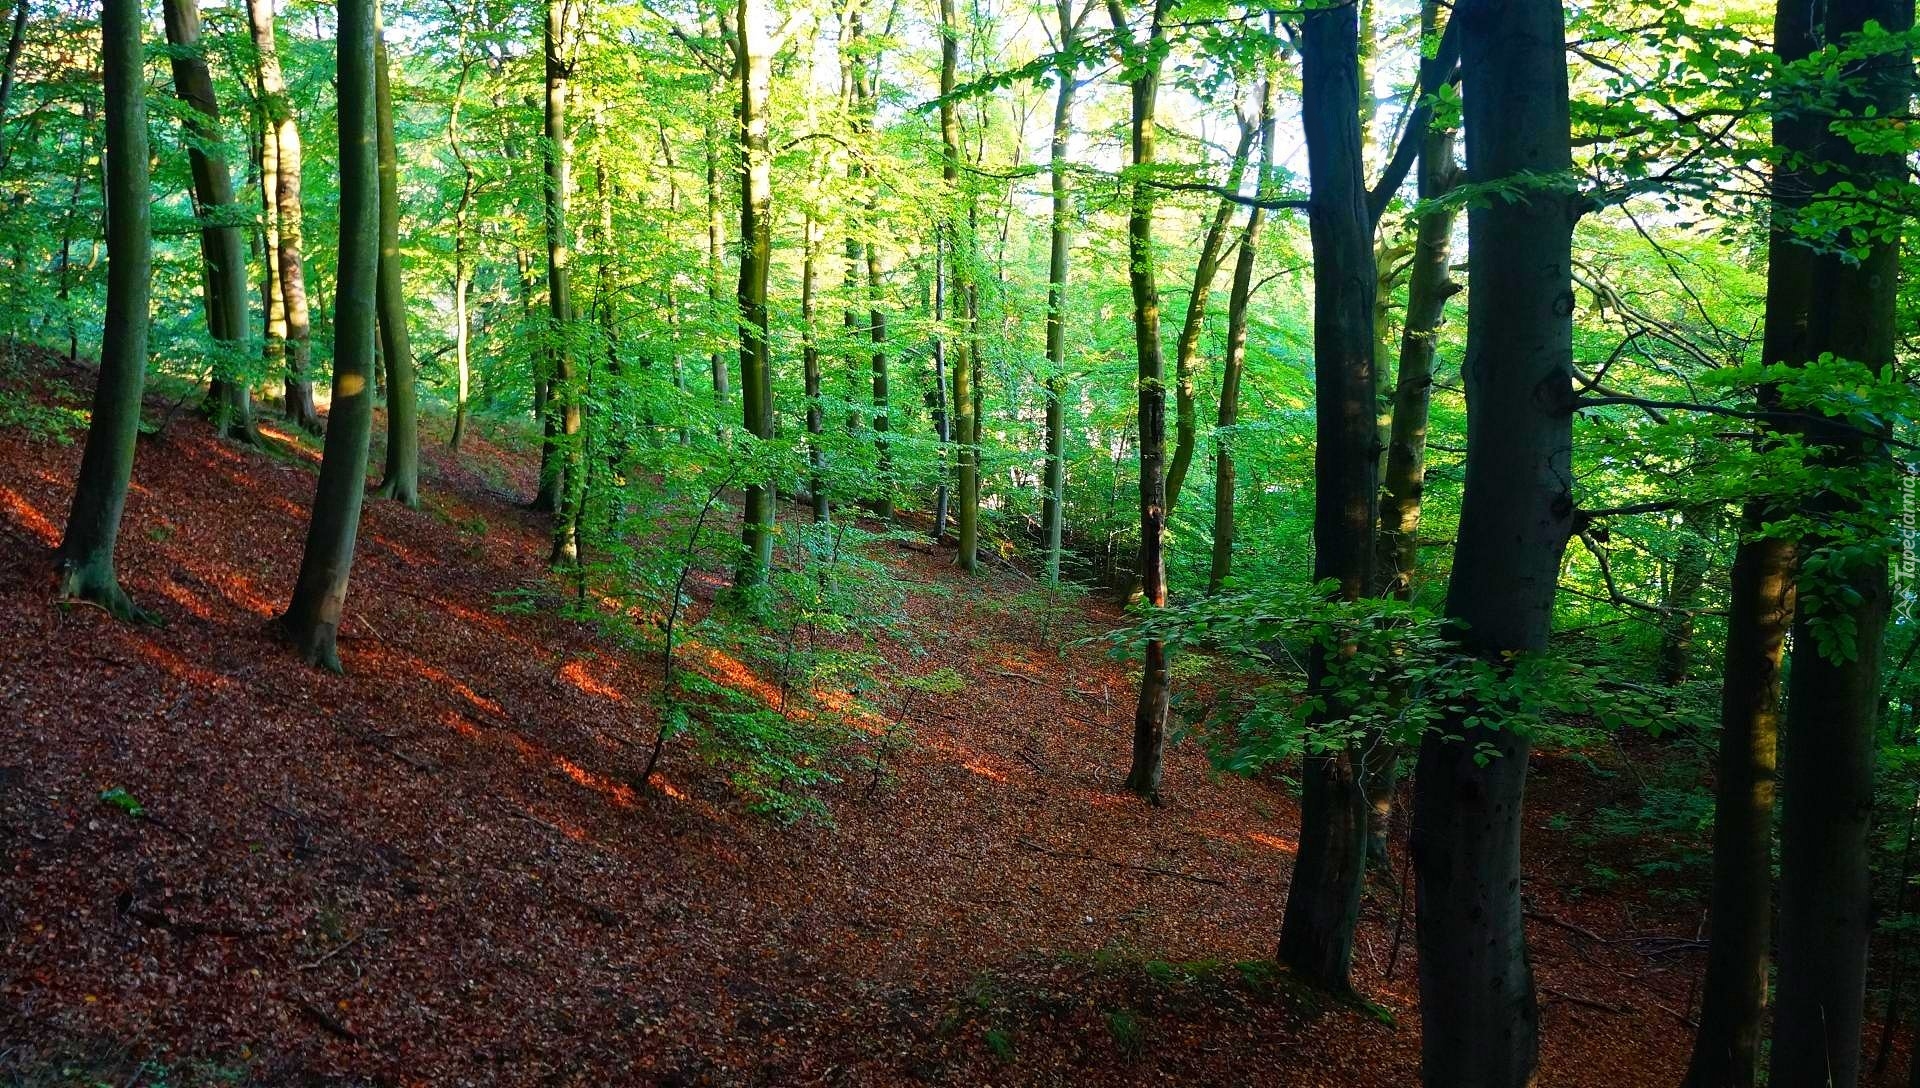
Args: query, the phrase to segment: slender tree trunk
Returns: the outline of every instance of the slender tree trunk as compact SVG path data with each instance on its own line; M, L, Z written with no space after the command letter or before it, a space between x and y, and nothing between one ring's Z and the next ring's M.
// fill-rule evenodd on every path
M0 125L4 125L17 77L19 59L23 50L31 6L31 0L16 0L3 65L0 69ZM0 167L4 167L9 157L9 148L0 140Z
M167 41L173 47L170 62L177 97L188 108L184 118L205 273L203 279L204 300L209 332L216 345L213 379L207 409L221 435L256 443L249 385L234 367L247 331L246 257L228 165L217 149L221 142L218 105L200 37L200 16L197 0L166 0L163 9Z
M386 35L374 37L374 103L380 160L380 290L380 356L386 365L386 466L376 496L416 510L420 508L420 436L419 395L413 385L413 342L407 338L407 288L399 254L399 166L394 138L394 95L392 91L392 66L386 55Z
M449 443L451 449L458 452L464 439L470 405L470 322L468 308L470 276L466 261L466 231L475 189L475 171L465 154L460 135L460 112L471 69L471 62L464 61L450 110L448 125L449 146L462 171L462 187L454 218L454 344L457 379L456 412Z
M1708 952L1699 1025L1685 1082L1686 1088L1752 1088L1757 1083L1766 1012L1772 913L1773 832L1782 660L1795 606L1796 543L1765 530L1788 513L1760 495L1745 502L1731 576L1722 680ZM1803 365L1811 359L1807 334L1812 292L1813 250L1796 240L1789 224L1805 203L1809 185L1794 158L1810 152L1815 131L1804 110L1776 110L1771 140L1782 157L1771 185L1775 212L1770 233L1763 352L1764 362ZM1808 8L1782 3L1775 14L1775 51L1784 62L1803 60L1816 48ZM1779 391L1769 384L1758 391L1761 407L1777 407Z
M1791 638L1796 649L1788 680L1784 757L1787 784L1782 806L1778 956L1779 1003L1775 1011L1769 1084L1823 1084L1849 1088L1858 1082L1868 939L1872 923L1869 834L1873 810L1875 731L1881 706L1880 660L1890 598L1885 545L1857 545L1842 529L1807 540ZM1809 353L1889 369L1896 361L1900 223L1844 228L1833 245L1813 255L1807 332ZM1865 154L1844 131L1845 121L1906 116L1910 104L1911 57L1903 51L1852 63L1853 84L1838 95L1835 112L1814 130L1813 161L1831 166L1824 183L1843 204L1853 191L1874 192L1905 179L1905 154ZM1805 426L1806 444L1820 466L1890 482L1893 468L1884 433L1861 431L1842 418L1822 418ZM1914 0L1833 0L1813 30L1819 42L1846 42L1871 24L1898 35L1914 25ZM1857 489L1823 491L1806 511L1814 525L1855 522L1867 514ZM1829 632L1849 631L1846 646Z
M972 273L972 236L961 227L957 210L950 204L960 197L961 136L955 92L961 33L954 0L940 0L941 39L940 102L940 125L943 148L943 183L947 200L948 270L951 277L950 301L953 312L961 318L961 332L945 343L953 382L950 409L957 445L959 510L957 514L958 564L970 574L978 567L979 450L975 404L975 378L969 298Z
M1175 447L1168 465L1166 487L1168 516L1176 508L1177 500L1192 461L1198 435L1195 381L1201 340L1205 327L1206 311L1224 251L1235 202L1222 198L1203 238L1181 331L1175 345ZM1242 181L1257 126L1242 113L1240 141L1228 174L1228 187L1237 192Z
M1368 212L1360 121L1358 16L1352 5L1310 11L1302 18L1302 112L1311 181L1309 212L1315 274L1314 339L1316 402L1314 580L1336 580L1340 599L1354 602L1373 591L1374 528L1378 502L1374 310L1373 225ZM1279 957L1297 974L1331 990L1349 990L1351 951L1365 867L1367 806L1362 780L1365 753L1343 735L1338 741L1309 740L1303 763L1301 837L1279 943ZM1309 657L1309 691L1326 705L1313 724L1318 729L1348 717L1333 655L1351 651L1315 643Z
M1045 578L1048 585L1059 585L1063 545L1065 509L1066 296L1071 245L1071 206L1067 175L1067 158L1075 96L1079 87L1076 61L1062 62L1058 71L1051 133L1049 167L1051 206L1046 343L1048 369L1045 379L1045 462L1043 485L1042 530L1046 548ZM1072 0L1055 0L1060 25L1059 50L1070 55L1075 49L1080 23L1073 10Z
M1137 360L1141 535L1138 568L1143 597L1154 609L1166 604L1165 529L1165 379L1158 296L1153 263L1153 188L1141 178L1133 184L1128 229L1128 250ZM1159 803L1171 692L1167 649L1160 639L1147 640L1126 788L1151 803ZM1151 168L1155 158L1155 109L1164 45L1163 19L1171 0L1152 0L1145 43L1132 41L1120 0L1109 0L1108 7L1117 34L1127 37L1136 68L1131 84L1132 168L1141 173Z
M1468 181L1482 185L1523 174L1551 179L1517 202L1495 201L1468 209L1473 270L1464 372L1468 407L1468 461L1458 538L1445 610L1462 648L1496 671L1510 669L1515 656L1542 653L1548 646L1559 568L1573 521L1571 466L1571 239L1575 216L1571 164L1563 7L1557 0L1463 0L1452 17L1460 23ZM1524 731L1468 724L1483 708L1470 698L1423 735L1417 771L1413 834L1424 1083L1431 1088L1522 1088L1532 1082L1537 1061L1538 1012L1527 954L1521 904L1521 819L1529 745Z
M768 311L768 283L771 254L771 153L769 145L767 108L771 84L771 51L764 0L739 0L736 51L740 102L739 135L741 158L741 252L738 297L740 312L740 370L745 430L764 444L774 438ZM763 476L747 484L743 514L743 550L736 576L736 588L744 592L764 585L772 564L776 509L774 484Z
M100 368L93 397L91 419L64 537L56 555L58 597L93 602L120 619L146 618L117 583L114 552L135 456L147 358L151 280L150 196L145 96L142 5L135 0L104 0L101 27L105 101L108 289Z
M582 391L573 350L574 306L570 282L572 252L568 214L571 189L572 143L567 127L572 61L574 20L579 16L572 0L547 0L545 32L545 231L553 372L550 396L555 403L556 433L553 440L557 454L558 502L554 509L553 542L549 563L556 567L570 567L579 561L578 516L585 483L582 473Z
M273 0L248 0L250 27L256 50L258 90L273 134L275 169L275 218L279 247L277 261L281 278L280 291L286 313L285 374L285 411L290 423L313 434L322 429L314 403L309 369L311 356L311 326L302 252L301 144L276 49Z
M890 521L894 514L894 476L890 438L890 389L887 344L888 329L884 301L883 274L879 244L875 242L865 246L865 256L869 312L869 330L871 346L871 376L878 477L872 508L875 517Z
M335 294L335 356L330 407L321 468L300 571L282 626L304 661L338 672L341 668L337 646L364 495L372 417L371 380L374 365L380 212L375 111L375 46L378 22L374 0L339 0L337 82L338 87L340 208L339 278Z
M1213 538L1207 593L1218 594L1231 574L1235 528L1236 470L1233 452L1233 431L1235 427L1246 352L1249 307L1259 250L1259 237L1265 221L1265 210L1257 205L1249 210L1237 253L1229 301L1226 347L1216 420ZM1260 161L1258 193L1266 195L1275 173L1275 79L1270 71L1261 80Z
M262 197L263 248L262 311L264 341L263 358L266 374L271 377L282 377L286 374L287 316L280 264L280 245L277 196L278 168L277 132L263 103L258 108L260 170Z
M721 164L721 138L715 125L709 132L707 142L708 273L708 284L711 309L717 318L724 306L724 286L725 220L722 195L723 175ZM716 348L711 354L710 366L716 413L724 419L724 409L730 398L730 380L727 353Z
M415 368L408 331L403 262L399 250L399 206L397 182L397 155L390 84L390 63L382 32L376 39L377 146L380 190L380 256L378 268L378 324L387 380L387 406L388 422L383 479L375 495L392 499L410 508L419 508L418 412Z
M950 495L950 472L948 461L952 445L952 424L947 408L945 332L936 332L931 350L934 366L931 413L933 424L941 455L941 477L936 490L932 537L937 542L944 540L949 519ZM945 238L935 241L935 264L932 284L934 325L937 330L944 329L945 299L944 263L946 251Z
M1658 671L1661 682L1671 687L1683 683L1691 671L1695 635L1697 599L1704 585L1707 572L1707 541L1704 534L1710 511L1704 507L1684 509L1681 514L1677 552L1672 562L1672 572L1662 606L1666 611L1661 620L1661 643L1658 655Z
M1376 577L1384 583L1383 594L1404 601L1414 598L1434 358L1446 303L1461 287L1450 278L1451 243L1456 217L1455 208L1439 201L1456 184L1455 134L1429 121L1419 152L1417 191L1425 207L1417 224L1387 437L1376 554ZM1366 790L1369 804L1368 856L1375 865L1386 865L1388 841L1402 753L1390 737L1370 736L1365 757ZM1422 37L1432 39L1439 31L1439 5L1430 0L1422 5ZM1392 698L1399 703L1409 697L1404 683L1396 682ZM1438 76L1422 81L1438 85Z
M818 251L823 232L812 216L808 214L804 226L804 245L801 306L803 377L807 407L805 424L808 436L807 449L810 470L809 497L815 522L826 522L831 515L825 475L825 456L823 446L824 420L821 363L815 327L815 296L817 285Z

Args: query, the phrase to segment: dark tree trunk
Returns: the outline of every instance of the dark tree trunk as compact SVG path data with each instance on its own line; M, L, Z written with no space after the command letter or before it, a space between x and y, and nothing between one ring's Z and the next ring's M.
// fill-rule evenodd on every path
M101 25L105 104L107 279L106 318L90 424L64 536L56 555L59 597L96 603L120 619L145 618L116 581L114 552L135 456L146 367L151 281L150 199L145 94L142 5L135 0L104 0Z
M234 211L235 199L227 164L217 150L221 142L218 106L211 74L202 49L198 0L166 0L163 7L166 36L172 49L170 64L177 96L188 109L184 119L205 270L203 279L204 301L209 332L218 347L211 388L206 409L220 434L250 443L259 441L253 422L250 387L234 366L247 333L247 295L245 247Z
M338 87L340 207L339 274L334 310L335 352L331 402L318 484L297 584L281 623L300 656L309 663L340 672L336 640L342 618L364 495L372 412L371 379L374 365L380 210L375 117L375 44L378 22L374 0L339 0L337 82Z
M961 334L944 339L952 378L951 427L957 433L958 563L969 574L978 567L979 455L971 313L972 234L962 228L956 207L947 207L948 269L951 278L950 301L952 311L961 318ZM961 148L957 103L954 98L961 29L956 17L954 0L939 0L942 45L940 125L943 148L943 182L949 202L959 200Z
M1340 598L1353 602L1373 591L1374 532L1378 498L1374 308L1373 223L1368 212L1361 139L1358 18L1352 5L1309 11L1302 20L1302 111L1311 180L1309 213L1315 274L1314 347L1316 402L1314 580L1336 580ZM1290 887L1279 945L1279 958L1297 973L1324 988L1348 990L1351 952L1365 867L1367 808L1362 784L1363 752L1345 738L1334 741L1310 741L1304 761L1300 848ZM1309 689L1327 705L1315 726L1347 717L1332 655L1346 652L1316 644L1309 658Z
M1703 507L1682 510L1677 551L1671 563L1671 572L1662 606L1666 611L1661 620L1661 639L1657 665L1660 681L1670 687L1683 683L1691 672L1695 636L1697 600L1705 582L1708 561L1706 532L1710 511Z
M1802 541L1803 567L1791 637L1796 650L1788 679L1781 834L1778 985L1769 1084L1826 1084L1849 1088L1858 1081L1868 940L1872 922L1869 843L1882 644L1890 600L1885 546L1861 548L1842 529ZM1897 223L1844 228L1839 239L1813 256L1807 332L1809 358L1831 356L1881 369L1896 363L1896 292L1900 259ZM1844 121L1906 116L1910 100L1911 58L1903 52L1875 55L1851 65L1852 84L1838 95L1833 117L1816 119L1812 157L1843 206L1852 191L1874 192L1905 179L1904 154L1863 154L1844 132ZM1818 465L1890 482L1893 468L1884 434L1863 432L1842 418L1809 420L1804 438ZM1833 0L1813 29L1816 42L1844 43L1873 23L1896 35L1913 26L1914 0ZM1858 489L1818 494L1806 512L1814 525L1847 524L1867 515ZM1841 645L1826 632L1849 627L1851 645Z
M1782 659L1795 604L1796 542L1764 531L1786 513L1762 495L1745 503L1731 577L1722 682L1708 951L1700 1017L1685 1088L1754 1088L1765 1027L1772 913L1772 848ZM1765 362L1803 365L1809 360L1808 317L1812 285L1813 251L1795 240L1788 223L1805 202L1807 187L1796 163L1784 161L1776 165L1772 187L1776 221L1770 234L1763 354ZM1815 49L1808 8L1783 2L1776 12L1775 51L1785 61L1803 60ZM1810 150L1813 131L1808 118L1796 110L1774 115L1772 141L1783 155L1798 156ZM1765 385L1757 396L1762 408L1778 405L1778 390Z
M1556 180L1533 187L1523 202L1495 201L1469 209L1469 242L1473 265L1464 374L1468 408L1467 469L1457 544L1445 611L1463 648L1495 670L1509 669L1514 655L1542 653L1548 646L1559 567L1574 520L1571 471L1571 237L1576 214L1571 185L1558 180L1571 169L1564 15L1557 0L1466 0L1454 9L1460 32L1468 182L1484 184L1526 173ZM1521 911L1521 819L1529 746L1524 731L1469 725L1465 718L1481 709L1471 699L1423 735L1418 763L1413 831L1424 1082L1430 1088L1520 1088L1531 1083L1537 1062L1538 1016Z
M1144 600L1154 608L1164 607L1167 599L1165 554L1166 500L1164 469L1166 449L1165 376L1153 248L1153 188L1142 179L1133 184L1128 229L1128 251L1136 346L1140 456L1139 501L1141 536L1137 568ZM1131 764L1125 787L1150 803L1159 804L1171 691L1167 648L1160 639L1147 640L1134 727ZM1131 83L1132 166L1140 172L1150 168L1155 158L1155 107L1164 48L1164 17L1171 0L1152 0L1145 42L1133 41L1120 0L1107 0L1116 33L1127 38L1135 71Z
M387 405L388 421L383 480L375 494L413 509L419 506L418 413L415 366L409 339L402 261L399 250L399 204L397 188L397 153L390 86L390 64L383 37L376 39L377 146L380 190L380 255L378 269L378 325L387 381Z
M579 513L584 497L582 414L583 393L573 350L574 306L571 289L571 246L567 219L571 189L572 143L567 125L572 63L574 21L579 17L573 0L547 0L545 31L545 226L552 375L549 414L554 423L548 445L554 462L548 469L556 484L550 565L569 568L580 560Z
M768 311L768 284L771 255L771 160L767 113L771 82L771 48L764 0L739 0L736 50L740 99L739 130L741 160L741 260L737 295L740 312L740 372L745 430L763 443L774 438ZM764 585L772 565L776 509L773 482L762 479L747 484L743 514L743 551L736 575L736 588L745 591Z

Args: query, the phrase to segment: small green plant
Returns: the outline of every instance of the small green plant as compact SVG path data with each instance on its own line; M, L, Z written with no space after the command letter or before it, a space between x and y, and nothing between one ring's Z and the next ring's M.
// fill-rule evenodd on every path
M1138 1015L1131 1010L1123 1007L1108 1011L1105 1016L1106 1027L1110 1036L1122 1055L1129 1061L1136 1060L1144 1053L1145 1031L1144 1024Z
M982 1033L985 1043L999 1061L1010 1064L1015 1059L1015 1049L1012 1034L1005 1029L989 1027Z
M103 791L99 796L101 802L130 816L138 818L147 814L143 804L133 795L123 788L114 787Z

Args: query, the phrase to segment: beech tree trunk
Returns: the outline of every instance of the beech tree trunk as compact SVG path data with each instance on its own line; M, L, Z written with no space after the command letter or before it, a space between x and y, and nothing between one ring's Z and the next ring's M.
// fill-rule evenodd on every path
M1570 181L1531 184L1525 201L1494 201L1468 209L1472 266L1464 376L1468 408L1467 467L1458 538L1445 610L1461 646L1496 670L1511 669L1513 657L1547 650L1560 563L1574 521L1571 468L1572 336L1571 236L1577 212ZM1424 1083L1430 1088L1520 1088L1531 1083L1538 1059L1538 1015L1521 911L1521 821L1529 743L1524 732L1466 724L1479 708L1469 699L1422 738L1417 771L1413 834ZM1560 180L1571 168L1564 13L1558 0L1462 0L1452 17L1461 27L1463 115L1469 183L1486 184L1524 173Z
M1065 511L1066 295L1071 244L1071 201L1066 173L1068 145L1071 135L1073 102L1078 88L1076 63L1069 61L1059 65L1051 133L1049 167L1051 207L1046 343L1048 370L1043 383L1045 394L1045 460L1043 480L1042 532L1045 544L1045 579L1048 585L1059 585ZM1071 0L1055 0L1060 25L1059 48L1065 54L1074 51L1079 25Z
M335 360L323 458L298 579L281 625L305 661L338 672L341 668L337 646L363 501L372 418L371 378L374 366L380 211L375 110L375 44L378 22L374 0L339 0L336 85L338 89L340 208L339 275L334 314Z
M1374 306L1377 282L1361 140L1358 17L1353 5L1311 10L1302 19L1302 113L1310 170L1309 216L1315 273L1314 358L1316 399L1314 580L1337 580L1339 598L1354 602L1373 591L1374 530L1378 499ZM1279 943L1279 958L1296 973L1320 986L1346 992L1365 867L1367 807L1362 781L1364 753L1344 737L1336 741L1310 741L1303 762L1301 837ZM1327 703L1315 726L1348 717L1329 654L1346 652L1315 643L1309 655L1309 691Z
M278 57L275 39L273 0L248 0L249 23L257 59L256 81L272 138L274 166L274 229L278 244L277 262L280 278L280 294L285 313L285 412L289 422L310 433L319 433L321 425L314 403L309 369L311 357L311 323L302 256L301 143Z
M122 620L146 618L117 583L114 553L135 455L147 359L151 281L150 199L143 44L144 15L139 0L104 0L101 24L105 111L107 290L105 324L90 423L63 540L56 553L58 597L97 603Z
M1796 652L1789 672L1784 755L1787 788L1782 802L1778 955L1779 1003L1774 1013L1769 1084L1826 1084L1848 1088L1858 1083L1868 938L1872 925L1869 837L1873 808L1875 733L1881 702L1881 652L1890 600L1885 544L1857 544L1843 527L1867 513L1857 490L1818 494L1807 512L1813 524L1843 526L1802 542L1803 565L1792 632ZM1875 224L1844 228L1835 243L1812 256L1807 328L1809 358L1832 357L1880 369L1896 364L1896 291L1899 274L1899 223ZM1911 96L1911 57L1903 51L1854 61L1830 117L1815 116L1812 161L1827 166L1822 182L1843 205L1854 191L1877 192L1906 178L1905 154L1864 154L1844 132L1844 121L1906 116ZM1818 465L1890 482L1893 468L1884 433L1861 431L1840 417L1808 421L1804 438ZM1832 0L1812 27L1818 43L1844 43L1871 24L1898 35L1914 25L1914 0ZM1851 645L1841 645L1823 630L1849 627Z
M803 378L807 406L805 423L808 436L807 449L810 472L809 495L812 512L815 522L826 522L830 515L830 506L825 475L825 455L822 447L824 422L821 362L815 327L818 251L821 240L821 230L810 214L804 223L804 246L801 307Z
M1247 343L1248 311L1259 254L1259 236L1265 222L1266 210L1257 204L1248 211L1237 254L1229 301L1226 346L1216 419L1214 472L1215 476L1213 534L1207 593L1218 594L1231 574L1235 529L1236 469L1232 450ZM1260 131L1260 161L1257 192L1266 197L1275 173L1275 79L1270 71L1261 80Z
M450 110L448 124L448 144L462 171L461 195L455 210L453 246L454 342L457 379L456 412L449 443L450 448L458 452L464 439L470 404L470 322L468 310L470 275L466 260L466 226L472 206L476 179L474 168L467 158L461 141L460 118L463 97L471 71L471 61L463 58L461 73Z
M959 565L970 574L978 568L979 454L971 309L972 239L951 202L959 200L959 168L962 153L957 103L954 99L961 30L956 14L954 0L939 0L941 27L940 122L943 150L943 185L950 206L946 209L951 311L961 318L961 334L944 339L952 383L950 421L957 444L958 511L956 515Z
M745 430L762 443L774 438L768 311L768 285L771 256L771 161L767 112L771 83L771 54L765 0L739 0L736 46L739 101L741 255L737 296L740 310L740 372ZM773 481L761 477L746 485L743 515L743 549L735 580L737 590L748 591L764 585L772 565L776 508Z
M221 146L219 111L209 67L202 51L198 0L164 0L163 11L166 36L171 47L170 64L177 97L188 108L184 118L205 273L203 280L204 302L209 332L216 345L212 382L206 409L220 434L250 443L258 441L252 416L251 391L245 376L234 367L247 333L246 256L227 162L215 149Z
M1166 604L1165 378L1153 249L1153 190L1144 178L1136 178L1132 190L1128 230L1129 272L1136 342L1140 463L1139 504L1141 527L1138 570L1144 600L1155 609ZM1150 803L1159 804L1171 691L1167 649L1160 639L1146 641L1127 788ZM1164 54L1164 17L1171 0L1152 0L1145 41L1134 41L1120 0L1107 0L1115 32L1125 38L1135 69L1131 82L1132 167L1143 173L1155 160L1155 114L1160 68Z
M1758 495L1744 503L1729 592L1721 696L1712 874L1708 922L1710 935L1699 1022L1685 1083L1686 1088L1754 1088L1765 1029L1772 915L1773 831L1782 664L1786 637L1794 613L1797 545L1790 537L1762 535L1768 526L1790 512ZM1789 225L1809 194L1801 164L1790 160L1776 164L1770 197L1775 207L1769 242L1763 361L1800 366L1809 361L1808 314L1812 292L1813 250L1796 241ZM1781 2L1775 17L1775 52L1784 62L1805 59L1816 47L1808 8ZM1802 110L1776 112L1772 121L1772 142L1783 156L1800 156L1811 150L1814 128ZM1763 409L1778 406L1778 389L1763 385L1756 398Z
M1451 241L1456 219L1455 208L1438 200L1453 188L1458 176L1454 132L1429 122L1420 144L1416 192L1427 207L1417 225L1388 431L1376 550L1376 578L1384 583L1383 594L1402 600L1412 600L1418 559L1417 538L1421 520L1433 366L1445 304L1461 287L1450 277ZM1401 759L1400 747L1386 736L1370 737L1365 759L1365 784L1369 806L1368 853L1370 862L1383 866L1388 860L1388 840ZM1438 32L1439 6L1430 0L1422 5L1422 38L1431 38ZM1422 84L1437 86L1444 76L1428 72ZM1453 58L1423 60L1423 65L1453 65ZM1403 685L1394 694L1397 701L1407 697Z
M376 83L377 145L380 191L380 255L378 269L378 324L386 377L388 426L383 480L375 494L416 510L419 505L418 415L415 366L410 344L402 261L399 250L399 205L397 189L397 155L390 84L390 64L382 33L376 39Z
M579 16L572 0L547 0L545 32L545 223L552 376L549 413L555 424L549 447L555 452L550 472L557 483L550 565L567 568L579 562L578 520L585 486L582 470L582 390L573 351L574 306L571 289L571 243L568 220L571 189L572 141L567 128L575 19Z

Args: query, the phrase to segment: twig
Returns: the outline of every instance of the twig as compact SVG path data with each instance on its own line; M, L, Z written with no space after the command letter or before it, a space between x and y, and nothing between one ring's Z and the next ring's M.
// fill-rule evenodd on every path
M359 943L366 936L364 931L324 954L317 959L310 962L298 965L298 970L310 970L318 967L347 949Z
M321 1028L330 1034L349 1042L359 1043L359 1035L316 1004L304 998L290 998L295 1005Z
M1116 868L1167 876L1213 886L1226 886L1227 882L1213 877L1158 866L1146 865L1101 857L1090 853L1077 853L1056 851L1023 836L1016 841L1023 848L1055 858L1102 862Z
M1617 1006L1593 999L1587 998L1542 986L1541 993L1550 998L1564 1001L1568 1003L1617 1015L1628 1015L1635 1011L1631 1006L1621 1005Z

